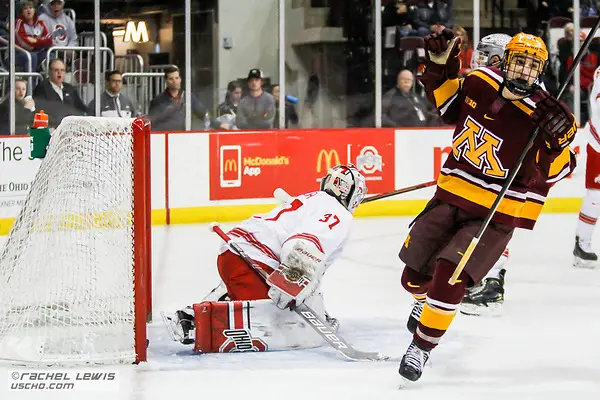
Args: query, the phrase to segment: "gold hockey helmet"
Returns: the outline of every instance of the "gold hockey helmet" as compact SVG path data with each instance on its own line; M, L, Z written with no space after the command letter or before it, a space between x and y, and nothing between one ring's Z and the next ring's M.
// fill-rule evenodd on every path
M548 60L549 55L544 41L540 37L533 35L524 33L520 33L512 37L512 38L505 48L503 64L503 69L505 73L505 85L513 93L524 97L533 94L535 90L535 84L542 74Z

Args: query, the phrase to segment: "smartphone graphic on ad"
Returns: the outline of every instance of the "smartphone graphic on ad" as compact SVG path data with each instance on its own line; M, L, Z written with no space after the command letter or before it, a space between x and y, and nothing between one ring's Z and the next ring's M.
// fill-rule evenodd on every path
M242 170L241 159L241 145L225 145L220 147L220 187L240 187L241 185Z

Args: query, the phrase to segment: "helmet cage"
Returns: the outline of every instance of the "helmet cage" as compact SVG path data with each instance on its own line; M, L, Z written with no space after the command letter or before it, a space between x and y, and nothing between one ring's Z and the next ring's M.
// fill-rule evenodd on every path
M491 34L482 38L473 52L471 60L471 69L476 69L482 66L499 65L503 57L506 45L510 42L511 38L509 35L503 34ZM498 61L490 65L490 59L495 56L498 58Z
M536 88L536 84L542 76L546 62L538 56L524 53L517 52L506 50L502 67L505 74L505 85L513 94L521 96L528 96L533 94Z
M352 213L360 204L366 195L367 190L364 178L359 172L353 164L347 165L338 165L328 170L328 174L321 181L320 189L334 197L347 209Z

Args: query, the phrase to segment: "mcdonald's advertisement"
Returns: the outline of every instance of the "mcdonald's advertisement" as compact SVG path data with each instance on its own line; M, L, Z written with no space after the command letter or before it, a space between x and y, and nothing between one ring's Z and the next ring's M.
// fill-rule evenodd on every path
M274 189L281 187L291 194L296 195L318 189L321 178L325 176L329 168L338 164L351 162L356 165L366 178L369 194L383 193L394 190L394 151L395 133L394 129L346 129L308 130L297 130L229 133L211 133L209 141L210 151L210 200L253 199L272 198Z

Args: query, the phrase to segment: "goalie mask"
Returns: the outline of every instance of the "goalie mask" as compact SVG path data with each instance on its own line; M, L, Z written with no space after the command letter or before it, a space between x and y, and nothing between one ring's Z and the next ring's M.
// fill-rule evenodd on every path
M473 52L471 60L471 69L474 70L482 66L498 65L502 61L504 54L506 45L510 42L511 38L509 35L503 34L490 34L481 39L476 48Z
M338 165L329 169L327 175L322 179L320 189L325 192L334 197L352 214L367 194L367 189L365 179L352 163L347 165Z
M548 52L545 44L541 38L530 34L520 33L513 37L506 46L502 68L505 74L504 84L507 89L515 95L525 97L532 95L535 91L535 84L541 77L548 59Z

